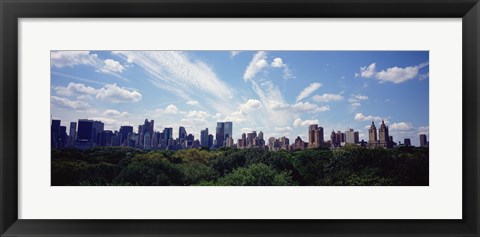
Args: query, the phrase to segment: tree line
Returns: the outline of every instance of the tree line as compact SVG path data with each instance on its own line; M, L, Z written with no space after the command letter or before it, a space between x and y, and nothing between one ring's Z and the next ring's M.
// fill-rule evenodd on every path
M274 152L257 149L246 149L224 148L216 150L200 149L190 149L175 151L146 151L138 149L123 147L99 147L83 151L75 149L52 149L51 172L51 185L56 186L186 186L192 185L205 186L289 186L293 185L310 186L422 186L429 185L429 153L428 148L406 147L391 149L378 148L374 149L368 149L356 146L347 146L339 149L311 149L300 151L288 152L283 150Z

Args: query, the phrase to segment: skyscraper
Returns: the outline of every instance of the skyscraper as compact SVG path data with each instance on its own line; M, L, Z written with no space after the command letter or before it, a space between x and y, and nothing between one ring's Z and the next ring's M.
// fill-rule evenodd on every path
M70 122L69 139L69 146L73 146L74 142L75 142L77 137L76 132L77 123L75 122Z
M93 143L96 138L96 134L94 132L94 122L96 121L85 119L79 119L78 122L78 126L77 141L81 143Z
M410 147L411 145L411 140L409 138L405 138L404 141L404 146L406 147Z
M355 144L359 143L359 135L358 130L356 133L353 129L349 129L349 130L345 132L345 136L346 138L345 142L348 144Z
M185 138L186 138L187 134L185 127L181 126L179 128L179 139L181 143Z
M377 145L377 131L375 125L373 120L369 130L369 146L374 147Z
M127 146L129 145L127 139L128 141L128 136L131 134L133 134L133 127L131 126L122 126L120 127L119 136L119 145L122 146Z
M63 148L65 147L67 143L67 139L66 126L60 126L60 132L58 148Z
M419 134L420 143L420 147L427 147L428 145L427 138L426 134Z
M61 121L59 120L52 120L51 127L51 148L59 148L60 131L60 127Z
M227 138L230 137L233 139L233 123L231 122L224 122L224 139L225 143L227 142Z
M215 140L216 138L216 148L219 148L224 146L225 136L225 123L223 122L217 122L216 133Z
M201 130L200 137L200 145L203 147L209 147L209 141L208 137L209 135L208 128L204 129L206 130Z
M147 149L151 149L153 143L154 127L154 120L151 120L149 123L148 119L145 119L144 124L140 126L139 127L139 132L138 130L139 136L139 146L142 148Z
M317 148L321 146L324 142L323 137L324 136L323 127L319 126L317 125L319 124L311 124L308 129L309 147L312 148Z
M390 147L388 128L385 124L383 120L382 119L382 123L379 129L379 146L383 147L385 148Z
M209 148L213 146L214 142L214 136L211 134L209 134L208 137L208 146Z

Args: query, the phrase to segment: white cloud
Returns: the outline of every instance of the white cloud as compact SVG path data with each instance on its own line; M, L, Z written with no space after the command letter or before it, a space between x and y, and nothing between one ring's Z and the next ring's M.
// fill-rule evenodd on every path
M191 105L197 105L200 103L196 100L188 100L186 103L186 104Z
M188 111L185 116L185 117L189 118L200 119L206 119L212 116L208 113L204 111L200 111L194 110L192 111ZM177 110L178 112L178 109Z
M294 120L293 125L295 127L304 127L314 124L319 124L319 121L317 119L311 120L303 120L298 118Z
M323 102L338 101L342 101L344 99L342 95L336 94L330 94L326 93L322 95L316 95L312 96L312 99L317 102Z
M127 89L119 87L115 84L108 84L103 87L104 88L99 89L98 94L97 92L96 98L103 101L115 103L132 102L137 102L141 100L142 96L138 91L133 90L131 91Z
M424 80L429 78L429 73L424 73L426 74L421 74L418 76L419 80Z
M124 117L129 115L129 113L127 112L121 112L117 110L112 109L108 109L104 111L104 115L107 116Z
M368 66L362 67L360 69L360 74L356 73L355 76L356 77L371 78L375 73L376 63L372 63L372 64L367 67Z
M240 105L240 109L243 110L248 110L257 109L261 107L261 102L259 100L253 99L248 99L247 102L244 103Z
M239 54L240 53L242 52L240 51L230 51L230 57L232 58Z
M418 135L421 134L427 134L428 136L429 130L429 126L422 126L417 129L418 131Z
M352 110L356 110L357 108L361 106L361 101L368 100L368 96L359 94L352 94L348 101Z
M417 76L419 69L417 66L408 66L410 67L403 68L395 67L386 69L386 70L381 71L376 74L376 78L381 81L387 81L392 82L396 84L415 78Z
M329 111L330 109L328 105L319 107L315 104L313 104L308 102L302 103L304 102L299 102L291 106L292 109L296 111L307 112L311 113L315 113Z
M282 132L287 133L292 131L292 128L290 127L275 127L274 130L278 132Z
M320 83L315 82L315 83L310 84L309 86L303 89L297 97L296 100L296 102L298 102L303 99L307 97L312 93L318 89L323 85Z
M259 72L268 65L267 61L266 60L266 53L263 51L258 51L254 56L252 60L246 69L246 70L243 77L245 81L247 81L251 79Z
M234 122L241 123L246 121L246 116L245 112L241 111L237 111L233 112L230 116L225 117L224 121L229 121Z
M355 74L356 77L371 78L373 77L381 82L391 82L395 84L398 84L418 77L420 81L428 77L428 74L419 75L419 69L427 66L428 62L413 66L409 66L404 68L398 67L393 67L377 72L375 63L373 63L367 67L360 67L360 73Z
M97 63L98 57L96 54L90 54L90 51L52 51L50 56L51 60L51 66L59 68L68 67L72 67L76 65L84 64L85 65L94 65Z
M98 70L100 70L102 72L107 73L111 72L118 73L122 73L124 70L126 68L117 61L110 59L106 59L105 61L104 59L104 64L102 68Z
M85 102L81 101L77 101L71 100L68 99L55 96L51 96L51 101L52 105L58 106L62 108L77 110L84 110L88 108L89 108L89 104Z
M354 117L355 120L358 121L381 121L382 119L382 118L378 116L374 116L368 115L369 116L364 115L361 113L356 113Z
M271 64L272 67L276 68L280 68L286 66L286 64L284 64L282 58L275 58Z
M412 124L404 122L400 122L398 123L394 123L389 126L389 130L390 129L393 131L405 131L412 130L413 128Z
M193 58L188 52L182 51L117 51L113 53L124 58L131 58L132 62L143 70L148 77L147 79L155 86L168 91L182 98L189 100L193 97L200 95L209 102L211 107L223 113L229 113L233 110L226 100L234 96L235 92L224 81L220 80L212 67L200 60Z
M180 111L179 110L175 105L171 104L167 106L164 111L167 114L176 114Z
M97 93L97 89L87 86L83 84L79 83L70 82L67 86L67 87L58 86L54 88L55 92L59 95L65 96L82 95L92 95Z

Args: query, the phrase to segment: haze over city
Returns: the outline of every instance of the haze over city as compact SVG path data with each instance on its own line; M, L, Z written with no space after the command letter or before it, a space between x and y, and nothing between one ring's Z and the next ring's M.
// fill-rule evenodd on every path
M384 119L395 142L409 138L414 146L419 146L419 134L428 134L429 126L429 55L427 51L51 51L51 118L60 119L69 132L69 123L84 119L101 120L107 130L119 130L120 126L129 125L136 128L146 120L155 120L154 131L161 131L166 127L173 127L173 137L178 137L179 126L183 126L188 133L200 139L200 131L207 128L214 134L218 122L232 122L234 142L243 134L261 130L266 138L287 136L292 141L298 136L308 142L308 125L317 124L324 128L324 141L330 140L330 131L354 129L359 132L359 139L367 141L370 126L373 120L378 128Z

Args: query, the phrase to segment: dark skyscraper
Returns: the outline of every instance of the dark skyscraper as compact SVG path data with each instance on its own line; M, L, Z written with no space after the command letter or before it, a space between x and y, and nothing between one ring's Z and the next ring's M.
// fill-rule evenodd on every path
M182 141L182 139L185 139L187 135L186 129L182 126L180 126L179 129L179 140Z
M215 140L216 138L216 148L219 148L224 146L225 136L225 123L223 122L217 122L216 133Z
M213 146L214 140L214 136L211 134L209 134L208 137L208 146L209 148Z
M128 146L128 142L127 139L130 134L133 134L133 127L131 126L121 126L119 133L119 140L120 146Z
M60 132L58 148L64 148L67 144L67 139L66 126L60 126Z
M105 130L102 132L100 144L102 146L112 146L112 144L113 132L109 130Z
M172 140L173 140L173 128L164 128L163 135L164 133L164 139L167 144Z
M59 148L60 131L60 127L61 121L59 120L52 120L51 127L51 148Z
M201 130L200 137L200 145L203 147L209 147L209 135L208 128L204 129L206 130Z
M73 145L77 138L77 134L76 130L77 124L76 122L71 122L70 124L69 141L69 146L73 146Z
M404 146L409 147L411 146L411 140L409 138L405 138L404 141Z
M425 134L421 134L419 135L420 143L420 147L426 147L428 146L427 137Z
M225 122L224 125L224 145L226 145L227 138L232 138L233 140L233 123L231 122Z
M82 143L92 143L94 138L94 121L92 120L85 119L81 119L79 120L78 121L78 126L77 141L81 142Z

